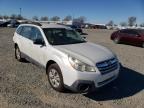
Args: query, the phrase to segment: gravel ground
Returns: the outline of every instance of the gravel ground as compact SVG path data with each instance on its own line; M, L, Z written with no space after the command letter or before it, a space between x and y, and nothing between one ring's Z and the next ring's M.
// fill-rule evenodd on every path
M60 93L53 90L48 83L46 75L45 70L38 67L30 63L21 63L15 60L14 55L14 51L12 39L15 29L7 28L0 28L0 108L55 108L59 107L60 108L144 108L144 49L139 47L127 45L119 44L117 45L112 42L109 38L112 31L110 30L83 30L89 35L85 35L89 41L100 44L107 47L117 54L119 59L123 66L121 70L119 78L115 81L109 85L92 94L81 94L69 92L67 93Z

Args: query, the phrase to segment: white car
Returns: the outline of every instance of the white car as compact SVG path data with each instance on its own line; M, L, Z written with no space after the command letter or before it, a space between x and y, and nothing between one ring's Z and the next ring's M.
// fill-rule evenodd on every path
M76 92L88 92L92 91L109 83L114 80L118 77L120 67L119 62L116 56L116 55L106 48L102 46L92 43L86 41L85 39L72 29L68 27L62 25L52 24L43 25L41 26L33 24L21 24L17 29L15 33L13 38L15 49L15 56L18 61L23 61L21 60L25 59L29 61L38 64L46 69L46 71L50 85L56 90L61 92L62 91L66 88Z

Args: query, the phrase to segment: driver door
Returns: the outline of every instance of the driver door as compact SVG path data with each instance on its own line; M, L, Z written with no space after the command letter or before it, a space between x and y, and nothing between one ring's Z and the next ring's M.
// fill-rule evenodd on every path
M46 46L45 45L39 44L34 44L34 42L36 39L41 40L44 42L44 40L41 32L38 28L34 27L32 27L31 38L32 42L31 47L31 51L30 55L32 58L32 59L36 60L34 61L40 64L40 65L44 65L44 61L45 59L44 56L45 58Z

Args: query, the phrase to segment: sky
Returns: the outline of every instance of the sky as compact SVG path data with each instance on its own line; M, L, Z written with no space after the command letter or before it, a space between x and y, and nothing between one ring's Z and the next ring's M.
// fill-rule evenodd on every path
M121 22L126 22L128 19L128 17L133 16L137 17L137 23L144 23L144 0L0 0L0 15L4 15L19 14L20 12L20 7L22 10L22 16L23 16L27 18L32 18L33 16L37 16L39 17L44 16L48 16L49 18L53 16L59 16L62 20L65 16L70 15L75 18L79 17L80 16L85 16L87 20L86 21L86 22L102 24L108 23L111 19L112 20L117 24L119 24Z

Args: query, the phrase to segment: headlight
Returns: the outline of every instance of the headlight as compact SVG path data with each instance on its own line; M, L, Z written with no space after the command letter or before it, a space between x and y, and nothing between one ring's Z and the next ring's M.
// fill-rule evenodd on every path
M84 72L83 71L91 72L95 72L96 71L95 68L96 67L94 67L82 62L79 60L73 57L69 56L69 61L72 67L77 70L80 71Z

